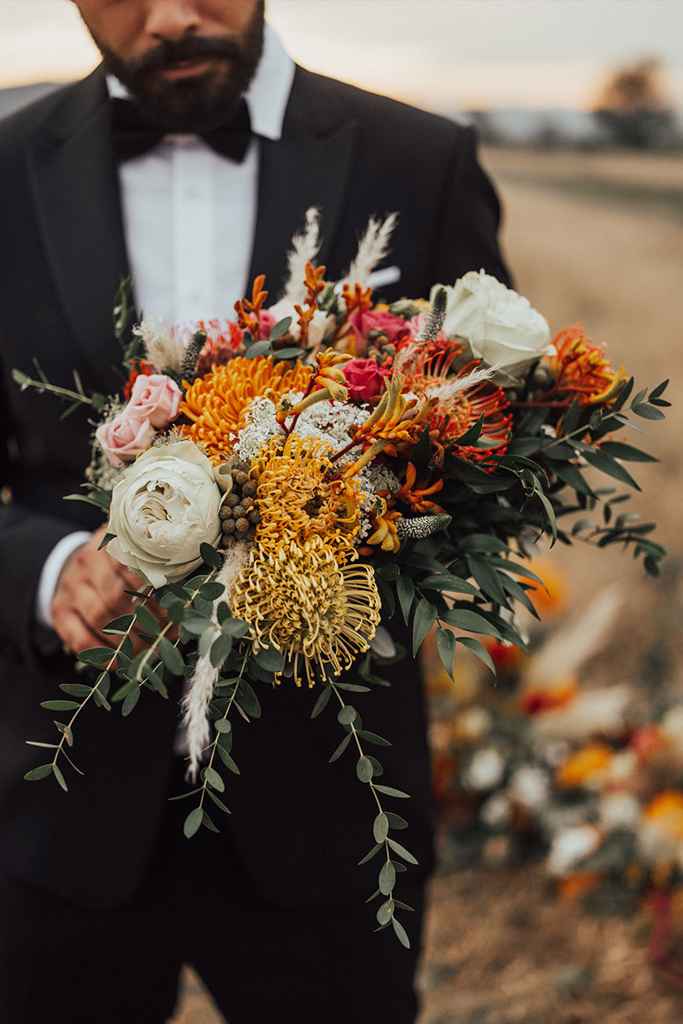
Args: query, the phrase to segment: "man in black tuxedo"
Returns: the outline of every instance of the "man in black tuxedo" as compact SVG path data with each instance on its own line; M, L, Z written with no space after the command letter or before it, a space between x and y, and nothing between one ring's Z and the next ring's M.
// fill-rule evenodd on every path
M112 304L120 280L132 272L138 308L169 317L225 315L256 272L265 272L273 299L284 283L288 243L312 204L322 209L324 241L320 256L333 279L345 270L371 214L399 211L392 257L403 277L383 290L387 299L428 294L431 285L479 268L508 280L497 242L499 207L494 190L478 164L472 130L294 67L264 22L263 0L78 0L81 14L105 60L90 77L33 104L0 125L0 206L4 237L0 261L0 481L4 497L0 520L0 1021L11 1024L45 1021L159 1024L173 1014L180 964L193 963L230 1022L259 1022L290 1013L300 1021L415 1020L414 980L426 883L433 865L429 767L423 698L416 667L408 660L387 670L394 686L357 699L367 728L388 735L394 746L383 755L387 782L412 793L406 842L421 864L402 876L398 894L417 911L403 918L414 943L407 953L389 932L373 935L374 906L363 903L374 887L375 866L355 866L369 847L372 810L346 761L326 765L340 735L333 714L308 721L315 694L284 687L262 693L263 721L236 729L234 750L242 773L228 788L231 813L221 837L204 832L189 844L180 834L184 805L166 801L182 787L182 762L177 756L178 703L147 695L128 721L97 711L84 713L76 747L84 777L73 775L68 796L52 782L25 784L21 776L37 762L25 739L53 741L53 726L38 704L74 678L70 651L103 643L97 632L113 613L127 610L129 577L96 547L101 524L88 507L60 500L78 489L89 454L87 417L78 413L61 421L51 400L19 392L9 378L13 366L30 372L33 355L52 381L68 385L75 367L89 390L114 391L120 359L112 328ZM215 294L226 302L222 310L207 309Z

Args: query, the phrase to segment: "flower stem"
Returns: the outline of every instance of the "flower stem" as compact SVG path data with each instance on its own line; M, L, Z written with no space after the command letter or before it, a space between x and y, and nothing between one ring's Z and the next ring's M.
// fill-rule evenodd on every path
M58 764L59 757L63 755L72 766L78 771L65 749L65 743L69 743L67 737L73 741L73 728L79 716L88 703L92 700L95 694L99 692L102 685L115 664L117 659L122 652L126 642L132 634L136 621L134 616L125 632L121 637L119 642L106 666L101 672L96 682L73 714L61 735L60 741L56 748L52 763L53 770ZM141 603L144 607L152 594L151 588L144 596Z

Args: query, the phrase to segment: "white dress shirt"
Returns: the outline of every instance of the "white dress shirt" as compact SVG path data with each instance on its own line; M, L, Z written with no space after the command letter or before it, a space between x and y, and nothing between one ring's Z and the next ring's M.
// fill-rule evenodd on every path
M257 213L258 165L258 137L279 141L296 68L273 29L267 25L262 59L246 96L254 136L243 164L238 164L215 153L199 137L191 135L168 135L152 152L119 165L122 210L128 257L138 305L146 317L177 321L230 317L236 301L245 294ZM51 552L42 570L37 596L37 618L43 625L52 626L50 606L58 578L67 557L88 538L89 534L80 532L66 536ZM127 97L127 91L116 78L106 79L111 97Z

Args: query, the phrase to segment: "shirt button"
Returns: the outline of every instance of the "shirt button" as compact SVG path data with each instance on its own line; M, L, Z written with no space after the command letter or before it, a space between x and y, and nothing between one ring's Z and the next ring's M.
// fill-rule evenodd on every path
M194 186L187 186L184 190L184 198L189 201L197 201L200 197L200 191L198 187L193 185Z

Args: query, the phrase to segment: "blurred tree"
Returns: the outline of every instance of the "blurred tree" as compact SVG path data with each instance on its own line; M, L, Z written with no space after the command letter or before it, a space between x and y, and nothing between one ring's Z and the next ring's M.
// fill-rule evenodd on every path
M616 144L643 149L669 144L674 140L676 132L676 119L669 91L665 84L661 61L654 57L649 57L615 70L610 76L600 91L594 109L595 116L611 133Z

